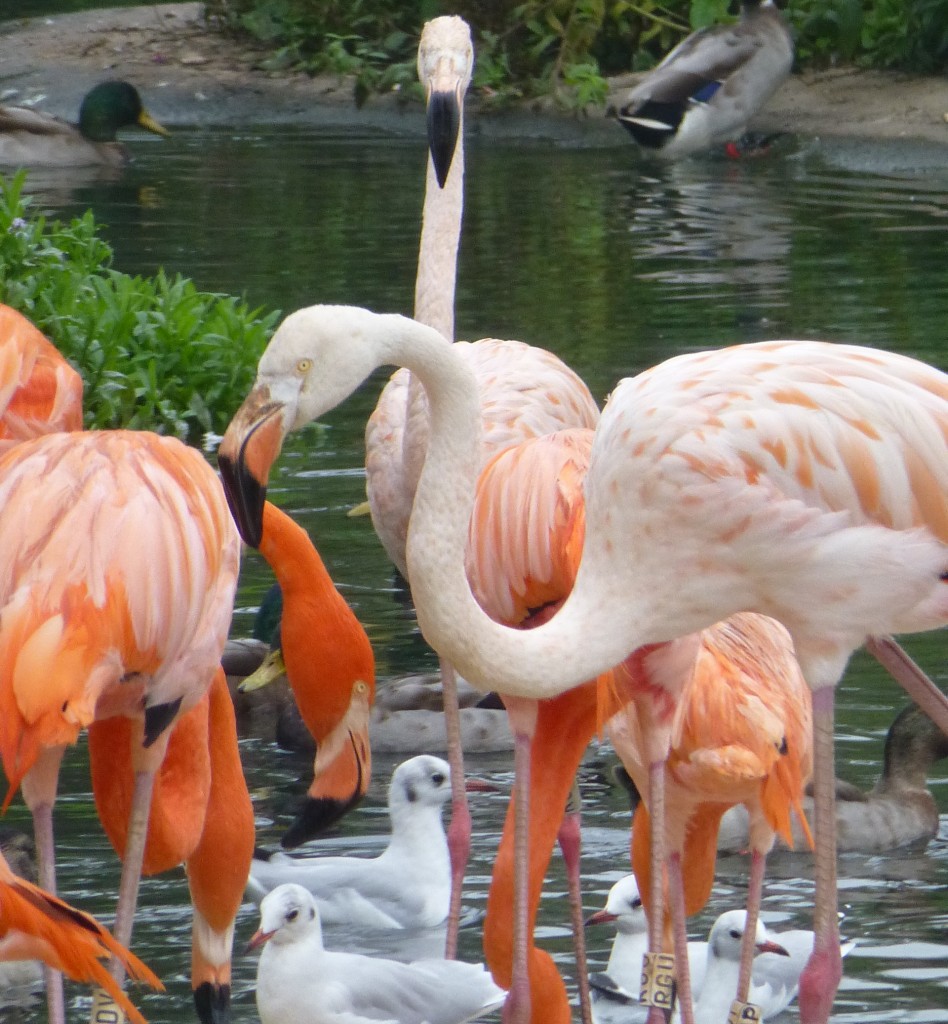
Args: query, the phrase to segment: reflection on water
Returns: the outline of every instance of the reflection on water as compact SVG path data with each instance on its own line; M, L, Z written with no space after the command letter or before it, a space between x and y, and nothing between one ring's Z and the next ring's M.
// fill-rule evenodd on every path
M602 399L617 379L680 351L768 337L808 336L860 342L913 353L941 366L947 365L948 280L944 272L948 169L911 177L836 170L811 146L790 146L773 158L742 163L696 161L676 166L640 165L629 146L593 151L490 144L471 139L457 315L459 337L515 337L556 350ZM287 310L321 300L403 312L411 309L424 158L418 139L253 131L177 132L172 139L135 142L137 162L118 180L35 177L30 185L45 210L68 216L92 206L115 248L117 269L151 273L158 265L192 276L202 288L246 295L249 302ZM860 941L850 958L833 1020L948 1022L948 817L928 849L890 856L840 858L840 885L845 934ZM384 374L316 427L292 439L274 472L271 495L305 524L373 640L380 681L434 666L368 520L344 515L364 496L362 432ZM145 882L134 948L169 982L169 995L143 997L144 1012L154 1024L190 1021L187 890L180 874ZM58 811L63 891L98 913L110 913L117 875L113 855L94 825L83 750L67 757ZM878 777L883 735L904 699L869 659L857 657L840 693L839 773L864 786ZM628 812L624 795L606 783L610 752L594 746L582 769L585 820L584 893L587 910L600 907L612 883L628 869ZM277 749L267 735L241 741L262 844L274 847L301 794L311 763ZM474 851L464 904L482 912L511 776L508 756L472 758L473 769L501 785L502 792L473 796ZM779 854L772 861L764 908L776 928L808 926L813 887L808 855ZM332 836L331 852L374 854L386 829L385 790L393 761L379 758L369 798ZM561 864L555 856L537 926L542 942L570 972ZM746 857L722 857L712 900L693 928L699 935L721 910L741 903L746 891ZM271 581L258 555L245 560L233 633L249 634L254 609ZM236 957L235 1018L252 1022L255 958ZM923 664L947 686L943 634L915 639L910 647ZM593 966L605 965L611 936L590 932ZM257 924L249 904L238 919L238 950ZM462 933L462 955L480 957L477 924ZM933 788L948 809L948 772L941 768ZM329 932L329 942L351 942L354 935Z

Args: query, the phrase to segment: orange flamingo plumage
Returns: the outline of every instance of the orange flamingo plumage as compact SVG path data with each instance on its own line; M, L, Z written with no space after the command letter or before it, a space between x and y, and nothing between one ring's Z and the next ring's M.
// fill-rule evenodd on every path
M184 863L193 905L192 952L192 989L199 1018L205 1024L225 1019L230 1003L231 954L235 918L241 904L254 847L254 815L240 761L234 707L221 670L200 702L172 725L166 754L156 776L141 874L154 876ZM131 757L132 722L123 716L92 722L88 731L93 790L100 819L115 850L124 857L134 784Z
M795 658L788 633L777 621L752 613L739 613L700 632L698 652L674 716L669 753L665 763L663 848L671 897L677 984L683 1021L691 1017L685 918L701 911L709 897L714 876L720 819L728 808L742 802L753 820L747 913L755 928L763 885L765 860L778 834L792 844L791 810L810 834L802 808L803 790L811 772L811 696ZM656 671L655 649L636 652L613 672L617 690L629 687L620 711L608 721L606 731L636 785L647 791L649 772L645 731L657 732L647 686ZM653 878L651 823L646 803L638 806L633 825L633 867L648 910L661 876ZM736 997L743 1004L747 999L755 944L750 940L742 946L741 975Z
M80 430L83 424L82 408L83 386L81 377L36 327L24 316L10 307L0 304L0 454L15 443L49 432Z
M14 874L0 853L0 960L39 959L78 982L95 985L105 989L134 1024L147 1023L106 968L104 961L114 958L121 962L131 977L160 990L163 986L157 977L92 917L46 891Z
M369 716L375 697L374 655L369 639L353 611L336 587L305 530L270 502L266 503L260 551L272 569L282 591L283 608L280 629L280 647L287 677L303 721L317 744L314 777L303 806L281 841L286 848L298 845L337 821L363 797L371 779L371 754L368 731Z
M5 524L0 550L0 753L9 784L7 802L20 784L34 820L41 884L51 891L56 887L52 816L60 761L66 748L94 720L123 714L132 720L131 760L136 778L114 929L118 942L129 945L154 777L168 745L168 726L200 701L217 673L231 615L239 562L239 542L216 476L199 453L172 439L142 432L110 431L52 434L18 444L0 458L0 516ZM52 996L51 1021L61 1021L64 1007Z
M544 701L504 697L515 740L515 784L492 877L484 935L485 956L497 983L509 990L504 1019L528 1018L537 1024L571 1020L565 987L549 955L533 944L534 923L554 839L561 834L567 800L579 763L598 724L597 689L592 683ZM529 629L551 617L571 588L582 545L584 514L582 494L591 430L573 429L531 440L501 451L488 462L479 478L467 553L467 572L474 593L482 607L498 621ZM567 859L567 873L578 875L578 860ZM585 964L579 963L579 975L585 975Z
M437 332L406 318L349 307L317 306L291 313L276 332L260 362L255 387L232 421L221 454L240 529L251 542L259 538L265 474L286 434L339 405L378 365L407 365L427 390L431 427L427 456L413 506L406 556L419 625L428 642L479 688L542 700L596 677L645 645L675 641L737 612L754 609L787 626L802 670L813 692L816 898L814 952L801 980L800 1008L803 1024L825 1024L841 972L836 904L833 721L834 689L853 650L867 642L895 653L886 634L941 629L948 621L948 377L910 357L856 346L808 341L762 342L675 357L617 385L597 430L586 485L587 532L575 587L553 620L531 631L514 630L492 621L474 600L464 570L467 530L481 458L479 397L472 374ZM897 655L893 661L899 683L939 726L948 726L948 698Z

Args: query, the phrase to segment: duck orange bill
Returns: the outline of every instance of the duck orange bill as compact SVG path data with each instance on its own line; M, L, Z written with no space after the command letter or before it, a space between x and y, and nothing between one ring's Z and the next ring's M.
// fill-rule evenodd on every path
M265 932L261 930L257 930L251 937L245 950L246 953L258 948L265 944L273 935L274 931Z

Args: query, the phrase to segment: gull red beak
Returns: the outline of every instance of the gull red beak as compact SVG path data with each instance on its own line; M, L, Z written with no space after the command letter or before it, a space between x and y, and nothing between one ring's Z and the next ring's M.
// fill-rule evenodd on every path
M245 950L245 954L264 945L273 935L274 931L266 932L261 930L257 930L250 939Z
M465 781L465 791L470 793L475 792L499 792L499 787L486 781L475 778L467 778Z
M593 925L605 924L613 922L618 919L616 915L603 909L594 913L587 918L583 924L587 927Z
M768 940L762 943L758 943L755 947L757 953L771 953L783 956L790 956L789 952L784 947L773 941Z

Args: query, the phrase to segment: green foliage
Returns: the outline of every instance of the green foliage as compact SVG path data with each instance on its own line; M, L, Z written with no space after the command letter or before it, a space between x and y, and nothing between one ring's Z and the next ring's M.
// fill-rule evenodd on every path
M948 70L948 0L793 0L789 10L789 17L796 30L798 64L854 62L863 66L925 74Z
M417 89L415 66L418 30L426 19L441 13L434 3L405 4L396 0L209 0L205 8L207 17L228 31L247 33L273 48L273 54L262 63L264 68L282 69L288 67L315 75L324 73L354 76L356 100L360 103L370 92L385 92L397 88Z
M424 21L440 13L463 15L474 28L477 59L473 86L486 102L498 104L552 93L562 102L579 109L606 96L606 77L650 68L690 31L737 17L737 0L455 0L422 0L413 4L397 0L208 0L207 15L230 30L248 32L276 49L273 66L296 66L312 73L331 72L355 75L357 100L372 91L416 87L414 64L417 39ZM779 0L797 35L798 65L855 62L868 66L929 73L948 68L948 0Z
M231 297L199 292L190 280L159 271L153 278L133 277L112 269L112 249L99 237L91 212L67 225L29 214L30 199L22 194L25 176L22 172L8 182L0 178L0 300L28 316L79 371L85 383L86 427L150 429L196 442L209 430L222 431L253 381L256 364L279 314L264 314Z

